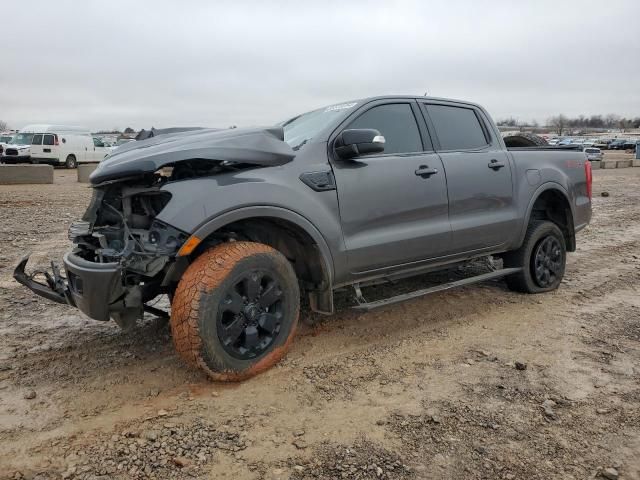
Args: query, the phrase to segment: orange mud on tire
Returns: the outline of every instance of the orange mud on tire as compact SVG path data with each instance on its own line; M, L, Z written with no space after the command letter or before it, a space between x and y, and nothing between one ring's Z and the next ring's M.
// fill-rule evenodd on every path
M218 245L204 252L188 267L177 287L172 304L171 329L176 350L188 364L202 369L215 381L241 381L260 373L277 363L287 352L295 335L299 313L299 289L295 272L286 258L278 251L264 244L249 242L231 242ZM254 358L238 358L220 338L220 316L225 304L227 292L232 292L236 281L244 275L255 274L246 272L265 272L277 281L278 291L283 299L279 304L277 331L275 335L271 334L268 348ZM242 296L245 306L248 299Z

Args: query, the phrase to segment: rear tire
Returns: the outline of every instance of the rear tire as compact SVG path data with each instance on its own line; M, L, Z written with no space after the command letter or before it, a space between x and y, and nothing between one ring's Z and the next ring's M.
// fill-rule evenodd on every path
M564 235L558 226L550 221L538 220L532 220L529 225L522 246L517 250L508 253L503 256L505 268L521 267L522 271L516 274L511 275L506 278L507 285L512 290L525 293L542 293L557 289L561 282L564 274L566 262L566 245Z
M65 167L68 169L72 169L77 167L77 163L76 158L74 155L68 155L65 162Z
M241 381L264 371L280 360L287 352L294 336L298 321L300 296L296 275L288 260L279 252L267 245L249 242L231 242L216 246L202 253L188 268L178 284L172 304L171 329L176 349L181 357L188 363L204 370L214 381Z

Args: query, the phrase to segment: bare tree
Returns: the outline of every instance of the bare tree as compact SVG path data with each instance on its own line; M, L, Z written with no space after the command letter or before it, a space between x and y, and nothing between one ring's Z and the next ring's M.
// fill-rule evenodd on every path
M619 115L615 114L609 114L605 116L604 122L606 127L609 128L615 128L620 125L619 124L621 118Z
M549 118L547 122L548 126L553 127L557 134L561 135L567 126L568 120L567 122L567 117L562 114Z
M7 130L8 126L7 122L0 120L0 131L2 131Z

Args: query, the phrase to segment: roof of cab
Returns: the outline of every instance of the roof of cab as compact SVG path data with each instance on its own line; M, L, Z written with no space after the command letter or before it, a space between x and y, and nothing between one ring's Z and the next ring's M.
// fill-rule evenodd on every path
M469 105L482 108L479 104L465 100L430 96L410 95L382 95L378 96L374 96L357 99L350 102L339 102L342 103L347 103L356 102L359 104L363 104L378 100L407 99L421 100L425 101L440 102L448 102Z

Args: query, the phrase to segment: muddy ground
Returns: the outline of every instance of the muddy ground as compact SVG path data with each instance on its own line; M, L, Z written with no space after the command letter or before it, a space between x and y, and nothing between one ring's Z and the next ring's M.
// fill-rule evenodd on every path
M148 317L131 333L122 333L115 324L91 321L69 308L40 299L11 281L11 268L26 251L34 251L37 263L60 257L67 247L66 230L70 221L81 216L89 197L89 188L75 183L75 172L57 170L54 186L0 186L0 478L129 478L302 479L306 478L391 479L531 479L640 478L640 168L595 171L593 224L578 236L578 251L570 256L565 281L556 293L534 296L511 293L500 280L434 295L366 314L347 309L348 297L340 298L341 311L331 318L302 312L306 322L285 362L242 385L211 384L203 375L184 366L173 352L169 330L163 322ZM408 289L423 281L415 278L377 293Z

